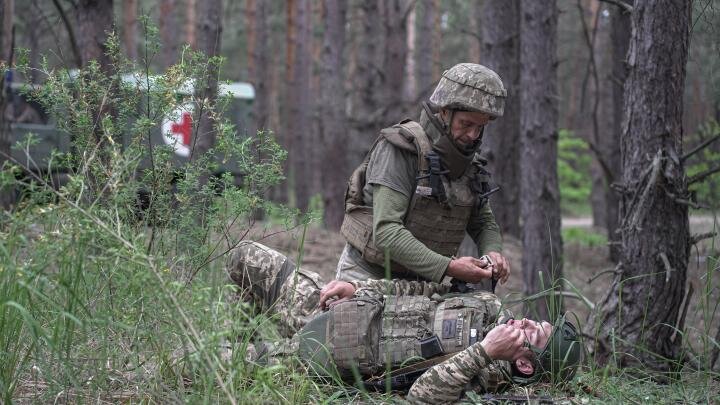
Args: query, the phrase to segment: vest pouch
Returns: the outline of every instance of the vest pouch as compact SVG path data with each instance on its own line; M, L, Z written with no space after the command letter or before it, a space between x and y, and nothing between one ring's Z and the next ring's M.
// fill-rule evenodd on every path
M356 207L363 205L363 189L365 185L366 177L366 172L368 164L366 159L359 167L355 169L349 178L345 195L346 212L349 212Z
M362 375L371 375L381 368L378 353L378 346L381 330L381 315L383 307L379 301L364 297L349 300L338 304L331 308L326 340L328 349L340 375L344 378L352 378L356 372Z
M487 307L484 302L469 296L455 296L447 299L443 302L439 304L435 313L433 331L438 337L446 353L453 353L463 350L483 338L484 334L483 326L487 315Z
M436 303L426 296L416 296L408 295L394 296L385 296L382 331L379 356L383 365L395 368L405 366L423 359L421 344L423 340L432 336L432 316ZM441 345L438 349L441 355L442 351Z
M345 214L340 231L343 236L349 244L362 253L362 257L369 262L382 265L384 261L384 254L380 250L376 248L373 242L372 215L372 207L363 206L361 207L356 207Z

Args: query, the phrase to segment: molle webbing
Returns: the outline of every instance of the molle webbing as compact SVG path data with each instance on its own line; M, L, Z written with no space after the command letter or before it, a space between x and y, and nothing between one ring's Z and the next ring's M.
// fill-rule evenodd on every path
M422 361L421 341L435 337L440 341L441 350L431 358L458 352L481 340L486 332L485 327L495 319L497 296L461 296L451 297L439 303L425 296L402 295L398 296L384 296L384 307L379 301L365 297L357 297L331 308L325 339L330 354L341 376L352 377L354 369L364 376L380 374L388 368L394 369Z
M420 340L432 335L431 327L434 310L436 304L427 297L423 296L386 296L383 314L382 331L379 347L379 354L382 364L389 364L394 368L413 361L421 360L421 353Z
M361 374L365 375L374 373L380 366L378 355L378 342L380 337L382 304L376 300L365 298L358 298L340 303L332 308L326 339L328 347L336 366L344 376L351 376L354 369Z
M472 206L456 206L451 209L444 207L432 199L416 195L413 198L410 209L405 222L405 226L415 237L423 242L427 247L435 252L449 257L455 255L465 235L465 229L471 213ZM437 225L441 223L442 227Z

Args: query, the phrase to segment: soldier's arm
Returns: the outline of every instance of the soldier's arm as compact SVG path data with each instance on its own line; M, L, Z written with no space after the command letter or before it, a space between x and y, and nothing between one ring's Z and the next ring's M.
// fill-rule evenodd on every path
M406 398L412 403L423 404L432 404L456 402L467 388L472 380L472 389L484 392L494 392L505 386L507 382L501 369L509 367L506 362L494 362L483 348L480 342L478 342L445 361L432 367L419 377L412 386Z
M390 253L392 260L412 270L423 278L436 282L441 281L451 259L435 252L426 247L423 243L416 239L404 225L404 217L410 202L410 198L402 193L382 185L377 184L373 186L373 231L376 245Z

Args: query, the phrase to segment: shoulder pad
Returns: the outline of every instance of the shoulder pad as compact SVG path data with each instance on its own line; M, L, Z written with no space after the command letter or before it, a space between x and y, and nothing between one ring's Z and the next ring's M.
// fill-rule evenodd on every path
M406 151L416 154L417 151L412 138L408 138L403 132L399 126L395 126L387 128L381 130L381 136L394 146Z

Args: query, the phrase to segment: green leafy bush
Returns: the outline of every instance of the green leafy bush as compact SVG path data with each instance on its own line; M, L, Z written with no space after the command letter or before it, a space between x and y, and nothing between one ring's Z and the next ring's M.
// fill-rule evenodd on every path
M577 214L585 212L589 209L589 200L591 191L592 183L590 176L590 169L591 159L587 143L582 139L576 136L569 130L563 129L559 131L558 150L558 171L559 185L561 197L561 209L564 214Z
M71 135L73 148L66 154L53 154L50 164L65 167L69 180L59 190L52 187L49 177L16 163L2 168L2 183L24 188L23 197L13 212L0 220L0 402L9 403L22 396L38 402L82 402L102 400L113 402L254 402L257 394L267 402L306 402L325 394L303 374L290 367L258 368L246 362L241 349L253 336L274 334L272 324L255 315L249 306L237 302L222 268L225 254L247 236L257 214L263 211L292 227L306 225L309 217L266 199L266 191L283 179L282 164L287 154L268 131L241 138L222 114L227 99L211 104L196 98L196 114L207 114L215 120L217 143L207 154L178 165L169 146L149 145L149 135L163 116L183 102L176 97L178 88L191 80L199 87L207 79L208 65L223 62L186 49L182 61L160 76L149 73L150 59L137 66L122 58L115 35L108 45L116 72L108 76L96 63L75 73L42 65L46 83L28 94L43 105L62 130ZM218 157L236 163L242 174L241 186L229 173L214 177ZM136 84L118 80L122 74L135 74ZM148 58L153 58L158 48L148 45ZM144 158L153 162L148 168L139 164ZM145 204L141 210L139 194L144 194ZM30 68L20 63L21 74Z

